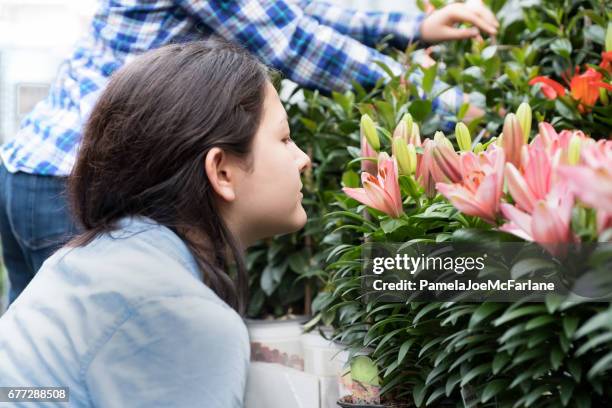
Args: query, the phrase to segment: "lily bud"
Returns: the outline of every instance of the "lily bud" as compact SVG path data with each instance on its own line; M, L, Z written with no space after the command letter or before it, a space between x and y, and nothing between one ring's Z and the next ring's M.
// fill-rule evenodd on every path
M421 146L422 142L421 141L419 126L418 127L417 123L413 123L412 127L412 131L410 137L408 141L409 144L412 144L416 146Z
M508 162L514 164L517 168L520 167L521 150L525 142L519 121L514 114L511 113L506 116L503 127L503 135L501 144L505 152Z
M605 46L606 52L612 51L612 22L609 22L607 27L605 41Z
M516 112L516 116L519 122L523 135L525 144L527 143L530 135L532 122L532 112L531 108L529 104L525 102L522 102Z
M483 151L484 151L484 145L480 142L474 147L473 152L477 154Z
M458 144L461 151L471 151L471 142L472 144L471 136L469 130L466 125L462 122L458 122L455 127L455 136Z
M581 144L581 139L578 134L574 133L570 139L568 149L568 165L576 165L580 162Z
M452 149L454 152L454 148L451 142L446 137L443 132L437 131L434 136L434 141L438 144L442 144L446 145Z
M408 131L408 137L409 139L412 135L412 133L414 122L412 115L409 113L405 113L407 114L404 114L401 121L405 123Z
M407 112L402 118L396 127L393 133L393 138L402 137L406 142L410 143L410 139L412 138L413 128L414 123L411 115Z
M398 162L399 172L402 175L409 175L414 173L416 169L416 150L414 145L410 145L406 143L406 141L399 137L394 138L393 145L392 144L393 154Z
M436 182L449 182L454 183L459 182L462 178L461 166L459 157L453 148L451 143L441 132L437 132L434 138L434 146L432 150L433 163L432 168L432 176Z
M393 132L393 138L394 140L399 138L400 139L407 141L409 136L409 132L405 121L401 120L396 127Z
M380 149L380 141L377 132L376 127L374 122L368 114L364 114L361 118L361 132L365 137L370 145L374 150L379 151Z

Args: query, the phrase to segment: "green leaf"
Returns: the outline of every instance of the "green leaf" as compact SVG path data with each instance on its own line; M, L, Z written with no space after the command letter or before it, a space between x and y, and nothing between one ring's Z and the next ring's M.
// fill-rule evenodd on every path
M497 353L494 358L492 364L492 372L494 375L498 374L501 370L511 359L511 355L507 353L503 352L501 353Z
M540 398L543 394L549 390L549 385L542 385L529 392L530 393L525 396L525 406L528 407L530 406Z
M496 56L495 55L497 51L497 46L493 45L487 47L482 51L481 55L484 60L488 60L494 56Z
M538 271L545 270L553 269L556 267L555 263L550 260L538 258L525 258L515 263L512 267L510 272L513 279L518 279L526 275L532 274Z
M513 310L509 310L500 317L493 322L494 326L499 326L516 318L531 314L540 313L547 311L543 305L532 305L530 306L526 306L518 308Z
M608 329L612 329L612 308L611 308L604 312L601 312L592 317L584 324L580 328L575 334L575 338L579 338L589 334L594 331L605 328Z
M560 398L563 405L563 406L567 406L572 396L574 389L575 385L576 384L568 380L564 381L563 381L561 386L560 387Z
M436 400L441 396L444 395L445 391L444 387L440 386L442 387L439 387L435 390L434 391L427 400L426 402L426 406L429 406Z
M568 338L572 338L576 330L579 323L579 318L574 316L564 316L563 321L563 325L564 331L566 335Z
M563 303L564 297L553 293L549 294L547 294L545 298L545 302L547 309L550 314L554 313L561 305Z
M489 371L490 371L491 365L491 364L487 362L476 367L467 372L463 377L460 384L462 387L468 383L470 381L479 375L483 374Z
M413 343L415 342L416 338L413 338L406 340L400 347L398 354L398 364L401 364L408 352Z
M494 397L502 391L509 385L509 381L504 379L497 379L488 383L484 389L482 393L481 402L485 403Z
M437 63L427 68L420 67L424 74L422 82L422 86L425 93L429 95L433 87L437 71Z
M559 38L551 43L550 47L552 51L558 55L562 56L564 58L569 59L572 51L572 45L570 41L564 38Z
M570 373L574 378L576 382L580 382L582 370L581 364L579 360L575 359L571 359L568 364L568 369Z
M445 393L447 397L451 395L452 391L461 380L461 374L459 373L455 373L448 377L445 388Z
M470 319L468 328L472 329L473 328L482 321L495 312L500 309L504 307L504 305L500 303L485 302L478 307L473 313Z
M286 269L287 263L280 265L274 265L270 264L265 267L262 273L260 280L260 284L263 291L269 296L274 292L279 285L284 274Z
M525 329L527 330L531 330L548 324L557 320L553 316L547 315L543 315L545 316L541 316L530 319L526 324Z
M554 346L551 351L550 358L552 368L556 370L560 367L563 360L565 356L565 354L561 349L559 346Z
M465 116L470 106L470 104L466 102L462 104L457 114L457 118L461 121Z
M380 223L380 225L383 231L387 234L389 234L406 224L404 220L400 219L389 218L384 220Z
M343 187L356 188L360 186L360 179L359 175L355 172L351 170L347 170L349 171L344 172L342 176L342 183Z
M612 342L612 332L606 332L593 337L579 348L576 352L576 356L582 355L595 347L596 347L607 342Z
M612 352L610 352L602 358L597 361L589 371L588 374L589 379L592 379L597 376L612 368Z
M564 102L562 102L560 98L559 98L554 101L555 108L560 115L567 119L571 121L576 121L580 120L580 117L575 109L573 108L568 107Z
M415 384L412 391L413 397L414 402L417 407L420 407L422 405L425 395L426 388L424 383L419 382Z
M429 100L414 100L410 105L409 112L413 117L415 121L420 122L424 121L431 111L432 107L432 102Z

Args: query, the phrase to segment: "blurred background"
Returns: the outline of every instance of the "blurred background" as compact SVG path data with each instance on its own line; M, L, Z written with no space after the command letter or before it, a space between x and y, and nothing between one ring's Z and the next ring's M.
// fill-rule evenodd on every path
M15 133L23 116L45 95L62 59L69 54L72 44L87 30L89 19L95 12L98 0L0 0L0 142L5 141ZM329 0L327 1L356 8L386 10L414 6L414 0L383 1L379 0Z
M0 143L9 139L15 134L23 117L33 108L36 103L45 97L62 60L69 55L73 44L88 30L89 20L96 10L99 0L0 0ZM375 10L400 10L406 7L415 7L415 0L326 0L330 2L354 8ZM0 315L5 308L6 301L4 297L7 287L6 275L0 259Z

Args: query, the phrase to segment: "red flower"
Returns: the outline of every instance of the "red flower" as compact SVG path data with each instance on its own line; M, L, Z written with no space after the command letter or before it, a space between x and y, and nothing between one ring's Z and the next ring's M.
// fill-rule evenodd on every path
M602 81L603 75L592 68L587 68L585 72L579 75L579 69L576 67L576 73L571 80L570 84L571 94L574 99L580 102L579 109L582 112L594 105L599 98L599 89L604 88L608 90L612 90L612 85L606 83Z
M529 81L529 85L535 85L537 82L542 84L541 90L545 97L551 100L555 99L559 96L564 96L566 91L563 85L545 76L538 76Z
M611 73L612 73L612 51L607 51L609 52L602 52L602 60L599 66L603 69Z

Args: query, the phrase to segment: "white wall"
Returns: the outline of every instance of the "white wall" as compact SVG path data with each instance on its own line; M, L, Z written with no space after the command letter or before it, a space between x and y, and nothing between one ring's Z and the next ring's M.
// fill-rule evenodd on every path
M16 90L18 84L48 84L53 80L60 62L70 51L72 45L84 31L88 20L95 8L95 0L0 0L0 140L4 140L14 134L18 126Z

